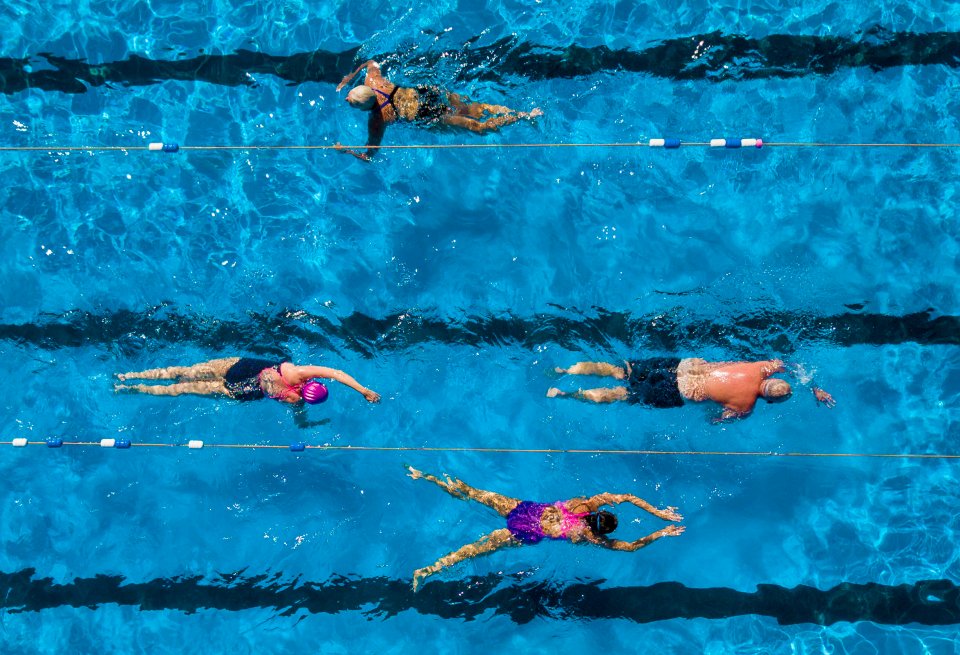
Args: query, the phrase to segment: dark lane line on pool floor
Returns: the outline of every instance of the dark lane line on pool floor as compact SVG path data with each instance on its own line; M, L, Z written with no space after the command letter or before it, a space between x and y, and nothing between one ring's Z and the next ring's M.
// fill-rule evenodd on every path
M283 579L283 574L244 576L240 573L221 576L221 580L207 581L197 576L181 576L128 584L123 576L102 574L58 585L49 578L37 578L35 569L29 568L13 573L0 573L0 594L4 611L11 613L34 612L61 607L94 608L109 604L137 607L141 610L173 610L190 614L206 609L233 611L270 608L278 611L281 616L362 611L366 616L386 618L408 610L449 619L472 620L487 612L508 616L514 623L525 624L537 618L568 619L625 619L641 623L683 618L723 619L754 614L772 618L782 625L809 624L821 625L865 621L888 625L952 625L960 623L960 587L948 580L928 580L898 585L844 583L827 590L802 585L793 588L760 583L754 593L725 588L693 588L674 582L628 587L601 587L602 582L562 584L524 581L496 575L467 578L461 581L433 581L414 594L407 579L339 577L320 583Z
M701 80L713 82L826 75L848 68L869 68L875 72L894 67L932 65L960 68L960 32L892 32L876 26L852 36L824 36L776 34L758 38L715 32L664 40L641 50L578 46L556 47L504 38L486 46L473 46L479 37L468 39L458 48L415 48L408 52L378 53L372 58L390 65L427 70L443 61L443 69L459 68L452 81L487 80L502 83L504 77L519 76L534 80L583 77L604 73L629 72L676 80ZM256 75L272 75L293 84L320 82L335 84L354 66L360 46L337 52L319 50L281 56L245 50L227 54L206 54L163 61L134 54L119 62L87 63L96 53L85 53L85 58L74 59L43 52L31 57L0 57L0 92L11 95L31 88L77 95L99 86L144 86L169 81L203 82L226 86L257 86Z
M815 342L837 346L915 344L926 345L960 345L960 316L940 315L932 309L898 316L885 314L853 312L823 316L804 312L762 311L741 314L727 322L692 319L681 309L639 316L595 308L588 315L575 311L518 316L502 313L494 315L469 315L457 320L428 313L399 312L379 318L356 312L339 319L310 314L306 311L284 309L269 313L249 312L244 319L220 319L198 314L182 313L166 304L139 312L124 310L100 314L77 310L56 314L41 314L39 320L28 323L0 323L0 341L47 350L77 347L104 347L128 357L151 345L190 343L217 350L241 350L264 355L286 356L288 344L297 342L328 351L351 351L366 357L432 344L463 346L513 346L531 350L544 345L555 345L572 350L610 350L612 342L629 348L670 352L690 352L703 347L721 346L739 357L767 356L773 351L786 355Z

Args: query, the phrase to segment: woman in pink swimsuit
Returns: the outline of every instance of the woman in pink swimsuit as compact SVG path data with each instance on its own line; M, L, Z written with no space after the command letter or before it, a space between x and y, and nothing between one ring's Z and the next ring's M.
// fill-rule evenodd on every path
M433 482L456 498L474 500L494 509L506 519L507 527L499 529L439 559L433 565L415 570L413 578L413 588L415 592L423 579L445 568L467 559L492 552L502 547L538 543L544 539L567 540L573 543L585 542L615 550L633 552L664 536L677 536L683 533L684 526L671 525L632 542L610 539L605 536L617 528L617 518L613 513L598 510L601 506L629 502L666 521L681 521L683 517L672 506L662 510L633 495L604 493L587 498L578 498L550 503L523 501L472 487L460 480L446 476L443 480L408 466L409 476L414 479L423 479Z
M116 384L113 390L148 394L174 396L186 394L223 396L243 402L267 398L291 404L306 402L313 404L323 402L327 396L326 387L313 378L336 380L362 394L371 403L379 402L380 395L365 387L343 371L321 366L299 366L289 362L234 357L213 360L189 366L176 366L117 374L117 379L121 382L132 380L164 380L167 384Z

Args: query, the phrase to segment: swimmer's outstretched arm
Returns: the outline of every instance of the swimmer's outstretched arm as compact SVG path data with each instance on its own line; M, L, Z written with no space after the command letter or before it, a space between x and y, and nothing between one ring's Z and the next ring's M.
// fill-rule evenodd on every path
M379 65L373 60L367 60L351 73L344 77L340 83L336 88L336 91L339 91L352 81L359 73L363 69L367 68L369 73L370 67L373 67L378 74L380 70Z
M614 539L606 539L594 536L591 532L587 535L588 540L597 545L611 549L621 551L632 552L640 549L663 537L670 536L678 536L685 531L685 526L670 525L647 536L637 540L630 542Z
M613 505L628 502L666 521L682 521L683 517L676 511L677 507L670 506L665 509L661 509L657 508L643 499L631 494L623 494L604 493L595 495L590 498L586 499L584 504L588 506L590 511L594 512L604 505Z
M334 149L343 154L350 154L364 161L371 161L373 157L378 151L385 132L386 124L380 114L373 111L369 111L368 126L367 150L361 153L349 148L347 148L338 142L334 143Z
M306 365L304 366L294 366L294 372L291 381L296 384L304 382L312 378L322 378L335 380L353 389L364 396L367 401L375 403L380 401L380 395L370 389L363 386L356 379L342 371L327 367Z
M434 564L414 571L412 587L413 591L417 591L418 587L423 579L445 568L474 557L492 552L502 547L510 545L521 545L512 536L508 529L504 528L493 531L476 542L464 546L457 550L437 560Z
M468 498L467 493L461 489L461 486L469 486L461 481L452 479L448 475L442 480L431 474L425 473L406 464L405 467L408 471L408 476L415 480L418 479L423 479L434 483L451 495L458 499L464 500Z

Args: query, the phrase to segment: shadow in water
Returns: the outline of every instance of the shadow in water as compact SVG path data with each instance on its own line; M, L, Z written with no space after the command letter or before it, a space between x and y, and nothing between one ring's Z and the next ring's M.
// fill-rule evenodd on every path
M577 315L572 312L540 313L524 317L500 313L496 315L473 315L454 320L408 310L378 318L356 312L340 319L314 315L301 310L281 310L271 313L248 313L245 319L223 320L197 314L182 314L169 304L138 312L124 310L99 314L81 311L41 315L36 322L0 325L0 340L47 350L75 347L108 347L130 355L145 345L192 343L217 352L233 351L282 356L288 343L298 341L328 351L349 350L370 358L380 353L401 351L431 343L476 347L512 345L531 350L548 343L574 350L608 350L612 341L637 350L692 354L702 347L724 347L732 356L765 357L772 352L787 354L814 342L840 346L902 344L909 342L924 345L960 345L960 316L935 315L932 309L901 316L856 312L819 316L804 312L762 311L740 314L728 322L691 319L679 312L638 315L595 308L590 315Z
M715 81L798 77L830 74L845 68L869 68L875 71L902 66L939 65L954 68L960 65L960 32L893 32L877 27L849 36L812 36L777 34L756 38L714 32L665 40L640 50L577 46L553 47L506 38L485 46L473 46L479 37L470 38L459 49L416 49L409 53L378 53L374 59L420 70L431 69L443 60L446 71L452 62L459 71L454 79L442 83L482 79L499 83L510 76L532 79L570 78L620 72L641 73L668 79ZM141 86L168 81L197 81L226 86L256 86L255 75L271 75L293 84L308 82L336 83L356 65L359 46L339 52L321 50L279 56L247 50L162 61L132 54L126 60L93 64L44 52L33 58L0 57L0 93L13 94L29 88L75 94L100 85Z
M673 582L631 587L603 587L603 582L560 584L505 579L494 574L457 581L430 581L417 593L411 592L409 579L337 577L323 583L283 580L283 574L244 576L242 571L210 582L198 577L178 577L131 584L119 575L98 575L59 585L46 578L37 578L34 568L12 573L0 573L0 597L7 612L32 612L65 606L94 608L107 604L134 606L144 610L173 610L190 613L205 609L236 611L261 608L276 609L283 617L299 613L337 613L356 610L372 616L388 617L409 610L444 618L469 620L491 611L522 625L537 618L568 619L625 619L640 623L682 618L720 619L748 615L768 616L781 624L809 623L819 625L864 621L890 625L916 624L949 625L960 623L960 587L948 580L931 580L899 585L845 583L824 591L804 585L791 588L761 583L753 593L726 588L692 588Z

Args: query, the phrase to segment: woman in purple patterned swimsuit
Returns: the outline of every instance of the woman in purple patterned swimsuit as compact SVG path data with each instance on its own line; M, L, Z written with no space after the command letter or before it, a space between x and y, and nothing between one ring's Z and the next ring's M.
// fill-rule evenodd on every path
M588 498L578 498L552 503L539 503L519 500L488 491L473 488L460 480L445 476L443 480L408 466L409 476L414 479L423 479L433 482L456 498L475 500L494 509L507 520L507 527L493 531L476 542L465 546L441 558L433 565L415 570L413 578L414 592L422 580L446 567L476 556L492 552L502 547L537 543L544 539L568 540L573 543L586 542L615 550L635 551L664 536L677 536L683 533L684 526L670 525L632 543L605 537L618 526L615 514L599 510L600 506L629 502L666 521L681 521L682 517L673 506L660 510L634 495L604 493Z

